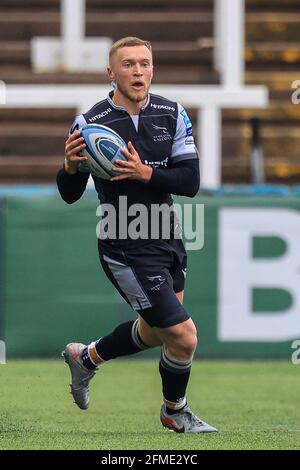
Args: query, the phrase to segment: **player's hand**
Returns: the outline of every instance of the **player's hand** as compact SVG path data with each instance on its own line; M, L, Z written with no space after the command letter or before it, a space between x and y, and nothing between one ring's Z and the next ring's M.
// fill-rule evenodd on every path
M65 159L64 163L65 171L70 174L74 174L77 172L77 168L78 162L87 160L87 157L82 157L81 152L87 146L83 142L84 140L82 136L80 131L76 131L71 134L68 138L65 143Z
M120 160L122 159L117 159L116 162L120 167L114 167L112 170L119 174L118 176L112 177L109 181L118 181L126 179L130 179L137 180L147 183L151 179L152 173L152 168L142 163L138 153L130 141L128 143L128 151L125 149L121 149L122 154L126 157L126 161Z

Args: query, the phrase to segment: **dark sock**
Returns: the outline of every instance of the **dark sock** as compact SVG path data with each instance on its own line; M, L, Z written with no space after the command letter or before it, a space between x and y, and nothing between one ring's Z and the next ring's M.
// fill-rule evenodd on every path
M169 358L163 349L160 361L159 369L162 380L162 387L164 399L168 402L174 403L174 408L167 407L167 412L171 414L176 413L186 405L185 394L189 379L192 361L179 361ZM177 407L177 404L182 406Z
M138 320L137 320L124 323L120 325L110 334L99 339L95 345L98 355L105 361L119 357L135 354L143 350L148 349L148 346L143 343L138 333Z

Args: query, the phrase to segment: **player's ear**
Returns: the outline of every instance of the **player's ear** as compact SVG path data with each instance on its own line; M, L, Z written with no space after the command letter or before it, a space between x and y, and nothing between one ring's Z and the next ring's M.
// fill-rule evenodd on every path
M107 72L108 76L111 81L115 80L115 76L111 68L109 67L107 67Z

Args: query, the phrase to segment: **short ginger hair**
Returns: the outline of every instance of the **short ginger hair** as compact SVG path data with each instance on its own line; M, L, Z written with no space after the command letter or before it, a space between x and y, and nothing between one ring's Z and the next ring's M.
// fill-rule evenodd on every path
M143 40L137 37L130 37L130 36L121 39L115 42L112 46L109 52L109 60L110 62L112 57L116 52L117 50L124 47L145 46L146 46L151 53L152 53L152 46L150 42L146 40Z

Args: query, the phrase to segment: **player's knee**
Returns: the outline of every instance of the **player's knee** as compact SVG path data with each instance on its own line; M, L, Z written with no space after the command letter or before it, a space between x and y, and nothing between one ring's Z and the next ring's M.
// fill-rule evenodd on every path
M183 324L179 324L175 329L174 327L172 338L169 345L167 343L167 347L176 357L180 356L183 360L192 358L197 346L197 331L195 326L192 321L188 321Z
M193 356L197 346L197 336L195 335L190 335L188 336L183 338L183 340L181 344L180 343L180 348L182 352L187 358L191 358Z
M197 345L197 330L195 325L192 320L190 320L183 332L182 344L191 355L195 352Z
M192 359L197 345L197 341L195 337L193 338L184 338L179 342L176 343L169 346L167 346L167 350L170 354L170 355L176 359L184 361Z

